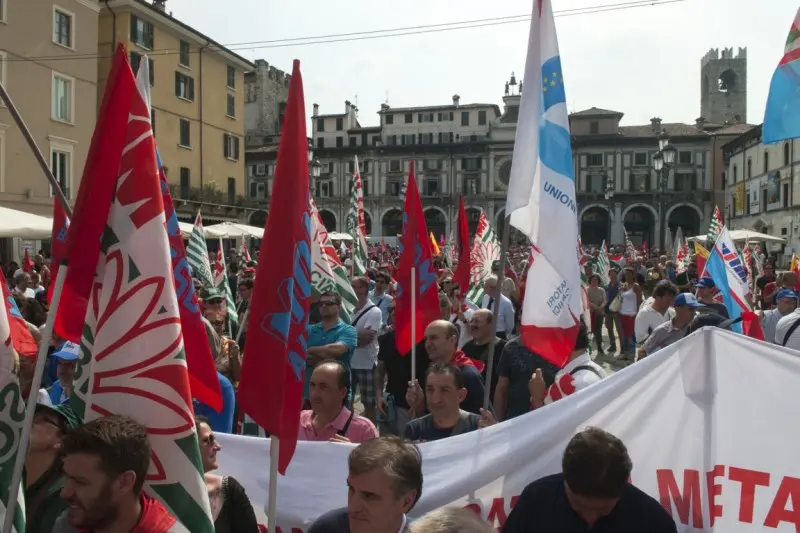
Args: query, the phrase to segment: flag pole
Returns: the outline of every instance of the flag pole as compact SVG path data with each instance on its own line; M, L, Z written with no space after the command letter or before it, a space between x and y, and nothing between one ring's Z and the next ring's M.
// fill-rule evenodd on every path
M62 205L66 213L67 217L72 218L72 210L58 182L53 174L49 164L42 153L26 124L15 105L11 99L3 83L0 81L0 96L29 146L52 188L55 196Z
M499 317L499 312L502 296L502 286L506 275L504 275L509 244L510 235L510 216L504 216L504 227L501 242L498 279L497 283L498 297L495 298L493 314L493 323L496 333ZM484 390L483 409L488 411L489 407L492 379L494 368L494 354L497 338L496 334L491 337L488 349L487 358L486 377L484 385ZM507 330L506 334L507 338L513 333Z
M13 528L13 520L29 443L33 419L37 403L37 398L41 383L53 330L54 323L61 296L68 265L62 264L57 271L51 305L40 341L33 377L26 407L25 415L15 460L13 473L9 490L9 498L6 509L5 520L3 526L3 533L11 533Z
M279 438L271 434L270 439L270 467L269 488L268 511L268 533L276 533L277 529L277 490L278 474L279 452Z
M411 276L410 288L411 292L411 377L412 383L416 378L416 301L416 267L412 266L410 270Z

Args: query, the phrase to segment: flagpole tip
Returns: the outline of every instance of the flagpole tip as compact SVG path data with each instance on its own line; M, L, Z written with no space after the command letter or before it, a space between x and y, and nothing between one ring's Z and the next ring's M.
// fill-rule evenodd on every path
M293 62L293 71L299 71L300 67L300 60L298 59L294 59Z

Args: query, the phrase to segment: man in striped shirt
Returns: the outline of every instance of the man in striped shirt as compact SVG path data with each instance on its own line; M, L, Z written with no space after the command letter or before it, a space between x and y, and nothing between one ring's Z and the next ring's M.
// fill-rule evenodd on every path
M777 292L775 299L776 303L775 308L761 312L761 327L764 334L765 341L775 344L783 345L783 338L776 339L776 331L778 322L785 316L789 315L797 308L798 300L798 293L790 289L782 289Z

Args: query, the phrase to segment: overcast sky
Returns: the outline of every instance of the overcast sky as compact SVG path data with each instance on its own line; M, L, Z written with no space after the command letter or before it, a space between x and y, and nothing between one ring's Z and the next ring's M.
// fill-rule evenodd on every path
M334 0L167 0L167 9L176 17L251 60L262 58L282 70L291 71L293 58L300 59L305 85L307 115L311 115L311 103L319 103L321 113L343 113L345 100L357 101L362 125L377 125L379 105L387 100L392 107L448 104L457 92L463 103L502 103L504 84L513 70L520 77L524 68L529 26L527 22L378 39L300 46L273 47L263 41L387 29L530 14L532 0ZM571 112L594 106L624 112L623 124L642 124L659 115L665 122L694 122L700 107L700 59L711 48L748 46L748 123L761 123L770 79L779 59L798 4L796 0L684 0L671 4L573 16L558 16L559 11L627 2L623 0L553 0L568 100Z

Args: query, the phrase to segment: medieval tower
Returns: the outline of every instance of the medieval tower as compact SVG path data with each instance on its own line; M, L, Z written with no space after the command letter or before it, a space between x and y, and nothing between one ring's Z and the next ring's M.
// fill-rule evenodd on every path
M747 122L747 61L746 48L738 48L738 52L735 56L733 48L717 49L712 49L701 59L701 115L707 123L718 124Z

